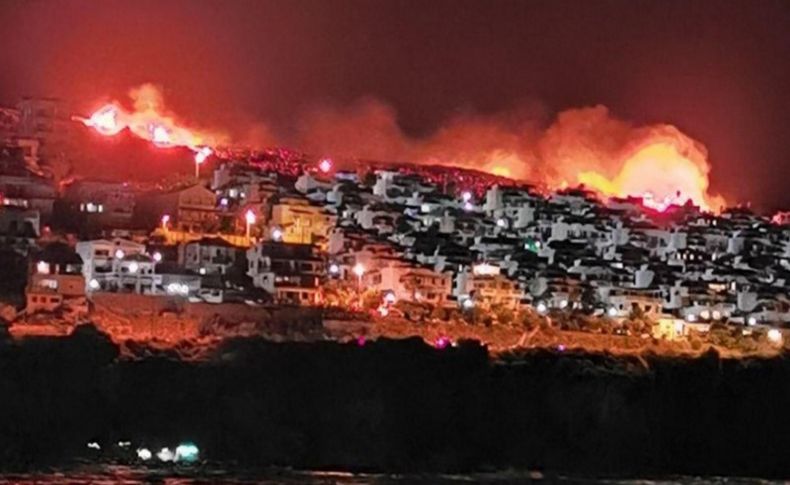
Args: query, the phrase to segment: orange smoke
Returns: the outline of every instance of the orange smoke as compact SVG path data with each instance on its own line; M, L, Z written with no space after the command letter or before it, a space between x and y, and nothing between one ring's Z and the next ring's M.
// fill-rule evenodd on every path
M176 147L186 147L195 152L196 163L202 163L211 153L210 146L216 146L224 137L185 128L165 108L160 90L155 85L145 84L131 90L129 95L133 102L133 110L126 110L117 102L104 105L87 118L75 116L74 118L105 136L113 136L127 129L140 138L151 141L154 145L161 148Z
M534 111L518 111L485 116L464 115L451 119L430 136L422 138L410 138L399 129L393 108L374 100L364 100L346 108L317 110L303 120L299 137L290 141L298 148L323 155L390 161L404 161L465 167L539 184L555 189L582 184L606 197L631 195L643 198L645 205L658 210L689 201L707 210L717 210L724 202L723 198L709 193L709 167L706 148L670 125L639 127L613 117L604 105L561 112L547 127L542 128Z
M726 201L709 191L709 165L706 148L671 125L636 126L612 116L606 107L598 106L562 111L547 125L539 107L532 106L493 115L462 115L450 119L428 137L411 137L401 131L394 108L374 99L364 99L345 107L316 109L301 117L288 138L277 137L265 123L256 125L255 130L266 143L286 145L320 158L374 160L384 162L410 162L464 167L538 184L554 189L581 184L605 197L641 196L646 206L661 211L674 204L682 205L689 201L707 210L718 210ZM130 91L134 109L124 110L119 103L112 103L79 120L104 135L110 136L126 129L160 147L186 146L194 151L196 164L202 164L219 142L228 143L223 137L188 129L166 110L160 92L153 85L147 84Z

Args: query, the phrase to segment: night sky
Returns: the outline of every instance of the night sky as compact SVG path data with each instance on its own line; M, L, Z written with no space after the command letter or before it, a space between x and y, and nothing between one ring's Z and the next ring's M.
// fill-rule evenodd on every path
M790 206L790 135L790 1L457 1L263 1L139 0L133 1L1 0L0 13L0 102L11 105L22 95L55 96L73 100L78 109L88 111L104 98L123 98L130 87L147 81L163 85L170 108L207 126L237 126L263 120L283 131L291 130L301 111L317 105L347 105L367 95L394 107L402 130L415 137L426 136L458 112L495 113L526 103L539 106L548 116L568 108L604 104L618 117L638 123L670 122L708 147L712 166L712 188L734 201L750 200L761 207Z

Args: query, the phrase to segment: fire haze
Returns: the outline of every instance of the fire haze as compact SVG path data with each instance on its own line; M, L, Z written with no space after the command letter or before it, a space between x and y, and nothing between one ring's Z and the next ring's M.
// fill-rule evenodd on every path
M360 159L438 164L476 169L553 188L582 185L605 196L642 196L646 206L662 211L672 204L682 204L688 201L709 210L718 210L724 203L723 198L708 191L710 167L705 147L670 125L636 126L613 117L605 106L565 110L546 125L536 110L518 110L491 116L459 116L451 119L428 137L407 136L398 125L395 110L378 100L366 99L347 107L315 109L300 117L297 130L289 135L273 137L280 144L290 146L319 158ZM165 110L161 94L153 85L146 84L129 92L135 108L127 112L117 103L106 105L81 122L105 135L114 135L125 128L160 147L188 146L202 162L210 152L208 148L227 141L223 138L185 129ZM267 133L275 132L263 125Z
M707 210L719 210L725 199L709 192L709 165L705 147L669 124L639 127L612 117L606 107L600 106L562 111L547 126L534 111L524 110L489 116L460 116L450 120L429 137L411 138L401 131L391 108L375 100L366 100L347 108L315 110L303 119L298 136L289 142L310 153L362 159L406 161L466 167L547 186L553 189L581 185L598 192L603 196L643 196L645 206L662 211L672 204L684 204L687 200Z

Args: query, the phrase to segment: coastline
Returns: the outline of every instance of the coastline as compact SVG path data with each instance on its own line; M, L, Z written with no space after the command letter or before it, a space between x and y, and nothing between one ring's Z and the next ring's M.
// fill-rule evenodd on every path
M494 359L483 345L461 340L457 346L437 349L417 338L356 343L320 342L271 342L258 338L225 339L205 360L181 360L176 352L149 352L145 358L122 357L118 346L93 328L85 325L66 338L5 339L0 345L0 387L5 397L0 404L0 460L4 467L59 464L85 454L88 441L110 443L122 439L151 446L188 440L199 443L208 460L299 468L407 473L463 473L509 469L548 471L587 476L707 475L790 477L783 451L790 447L790 388L790 365L784 355L773 358L728 359L711 350L696 358L657 356L630 357L570 351L535 350L506 360Z

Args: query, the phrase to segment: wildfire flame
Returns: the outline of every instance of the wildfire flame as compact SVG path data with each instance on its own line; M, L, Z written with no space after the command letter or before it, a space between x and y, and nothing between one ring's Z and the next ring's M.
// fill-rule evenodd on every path
M549 127L541 127L529 117L508 116L466 117L451 120L430 137L419 139L411 138L399 130L393 110L379 102L367 102L348 110L320 112L306 118L300 128L300 137L287 143L309 152L377 160L401 160L481 169L494 175L537 183L556 189L580 184L606 197L641 197L644 206L662 212L674 205L683 205L690 202L706 210L719 210L725 203L724 199L709 192L709 165L706 148L671 125L636 126L613 117L604 106L568 110L558 114ZM187 129L165 110L161 94L153 85L144 85L129 92L135 107L128 111L116 102L101 107L88 118L74 117L104 136L113 136L126 129L160 148L187 147L193 151L196 166L205 162L219 144L217 137ZM332 162L327 157L318 163L319 170L325 173L332 171Z
M134 102L134 109L130 111L123 108L120 104L115 102L104 105L87 118L76 116L72 117L104 136L114 136L126 129L138 137L152 142L158 148L185 147L195 152L195 162L199 164L204 162L213 152L209 145L216 145L219 137L187 129L177 123L174 117L165 111L161 93L154 85L146 84L132 90L130 96Z
M601 193L605 196L641 196L643 205L661 213L673 205L683 205L690 202L705 210L718 210L724 203L723 198L708 194L708 165L704 148L695 143L675 130L667 134L651 135L634 148L627 150L621 161L620 169L611 179L595 171L586 171L578 174L578 182Z

